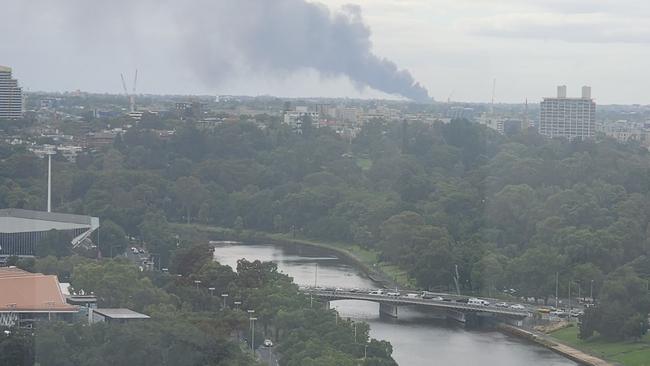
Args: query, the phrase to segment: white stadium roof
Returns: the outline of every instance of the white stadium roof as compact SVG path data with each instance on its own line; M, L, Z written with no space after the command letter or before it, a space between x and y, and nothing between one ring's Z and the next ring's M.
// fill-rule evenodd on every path
M36 232L55 230L96 229L99 225L99 219L91 216L47 212L18 209L0 209L0 233L13 233Z

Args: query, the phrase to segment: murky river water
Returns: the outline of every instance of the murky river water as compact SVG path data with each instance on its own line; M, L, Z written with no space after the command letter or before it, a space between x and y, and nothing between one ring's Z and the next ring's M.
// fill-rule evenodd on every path
M533 365L556 366L576 365L577 364L541 347L533 345L495 331L466 330L460 326L436 318L425 310L400 306L398 319L379 318L379 304L369 302L351 301L336 301L331 303L342 316L365 321L371 326L371 337L390 341L394 349L393 357L401 366L472 366L476 365L523 366ZM223 264L236 268L236 262L240 259L271 261L277 263L278 269L292 277L297 284L308 286L340 287L351 288L371 288L376 286L354 267L333 255L315 248L296 246L252 245L218 245L214 254L216 260Z

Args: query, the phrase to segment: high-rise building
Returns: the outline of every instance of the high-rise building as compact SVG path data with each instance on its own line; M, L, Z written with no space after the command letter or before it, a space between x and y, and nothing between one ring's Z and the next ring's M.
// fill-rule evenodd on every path
M582 96L579 98L567 98L566 86L558 86L557 91L557 97L544 98L540 106L540 115L539 130L540 134L550 137L563 137L569 139L583 139L592 138L595 133L595 115L596 105L591 96L591 88L587 86L582 87Z
M17 119L22 118L23 112L23 101L22 90L18 85L17 80L12 78L12 69L8 67L0 65L0 119Z

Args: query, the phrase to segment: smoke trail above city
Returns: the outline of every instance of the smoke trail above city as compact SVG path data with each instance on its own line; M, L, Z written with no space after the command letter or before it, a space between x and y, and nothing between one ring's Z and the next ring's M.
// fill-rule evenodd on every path
M19 36L24 38L20 44L47 45L62 43L61 47L51 46L66 56L72 53L58 50L74 45L79 56L101 69L105 60L126 65L134 59L133 66L160 71L161 65L167 62L174 65L167 72L180 72L194 75L213 90L236 79L238 75L257 75L284 81L292 75L307 71L316 71L321 78L328 79L347 77L357 89L362 90L366 87L418 101L429 101L428 91L416 81L409 71L400 68L392 61L375 54L372 48L370 28L364 23L360 7L349 5L333 10L321 3L295 0L191 0L182 2L145 0L134 2L123 0L106 1L68 0L55 1L34 0L12 3L8 19L14 19L4 25L0 25L0 31L9 31L17 26L31 31Z
M236 1L203 1L185 9L184 18L189 20L181 23L186 52L190 55L192 64L202 77L208 80L219 81L225 71L244 66L256 71L281 72L289 73L306 68L316 69L324 77L346 76L358 87L369 87L390 94L397 94L416 101L429 101L428 91L414 80L409 71L399 69L395 63L372 53L371 31L363 22L360 7L349 5L337 11L330 11L326 6L301 0L240 0ZM196 21L196 11L200 9L200 21Z

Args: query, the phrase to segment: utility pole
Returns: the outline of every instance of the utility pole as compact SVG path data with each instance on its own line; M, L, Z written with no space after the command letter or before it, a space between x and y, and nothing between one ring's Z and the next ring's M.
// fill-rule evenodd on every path
M593 278L590 282L590 298L593 304L593 285L594 281Z
M556 272L556 281L555 298L555 307L557 310L558 306L558 292L559 278L559 274L560 273Z
M571 312L571 281L569 281L569 312ZM571 317L570 313L569 315L569 319Z
M458 265L456 263L455 268L455 274L454 281L456 286L457 294L458 295L460 296L459 281Z
M317 287L318 271L318 263L315 263L315 272L314 287Z

